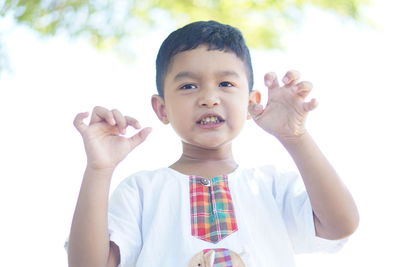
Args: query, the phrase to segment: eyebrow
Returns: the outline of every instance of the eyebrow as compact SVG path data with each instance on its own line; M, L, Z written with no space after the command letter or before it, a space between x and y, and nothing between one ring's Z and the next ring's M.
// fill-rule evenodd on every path
M178 81L182 79L189 78L193 79L197 79L198 77L195 73L191 72L181 72L176 75L175 76L173 80L176 81ZM239 78L239 74L237 72L229 70L225 70L227 71L221 71L216 73L216 76L221 77L231 76Z
M227 71L222 71L217 73L217 76L225 77L226 76L233 76L239 78L239 74L237 72L229 70L225 70Z
M173 80L175 81L179 81L179 80L187 78L191 78L193 79L197 78L197 75L193 74L195 73L189 72L181 72L179 73L175 76Z

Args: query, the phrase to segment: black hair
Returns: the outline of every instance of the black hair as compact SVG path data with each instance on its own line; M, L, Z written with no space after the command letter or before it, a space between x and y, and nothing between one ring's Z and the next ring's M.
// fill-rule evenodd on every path
M207 45L209 50L217 50L229 52L232 52L243 61L247 70L247 74L249 89L251 92L253 85L253 72L249 50L241 33L239 30L231 26L214 21L197 21L189 24L171 33L164 41L159 49L156 61L156 82L158 94L163 97L164 81L166 75L173 56L181 52L194 49L201 45Z

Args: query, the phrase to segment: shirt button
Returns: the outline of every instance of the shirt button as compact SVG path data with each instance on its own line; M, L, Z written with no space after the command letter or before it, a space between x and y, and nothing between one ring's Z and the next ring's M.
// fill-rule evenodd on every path
M203 184L205 186L210 186L210 180L208 179L203 178L200 180L201 184Z

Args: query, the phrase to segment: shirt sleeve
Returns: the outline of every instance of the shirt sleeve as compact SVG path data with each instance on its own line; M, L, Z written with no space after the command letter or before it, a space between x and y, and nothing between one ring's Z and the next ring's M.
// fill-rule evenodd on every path
M142 245L141 224L142 204L138 187L134 178L130 177L125 180L116 188L111 197L109 202L108 221L108 225L110 240L116 244L119 248L120 254L120 267L135 266L139 254L141 250Z
M282 215L290 239L295 253L327 252L332 253L341 249L348 239L336 240L328 240L316 236L312 207L302 179L296 172L275 172L273 187L274 196Z

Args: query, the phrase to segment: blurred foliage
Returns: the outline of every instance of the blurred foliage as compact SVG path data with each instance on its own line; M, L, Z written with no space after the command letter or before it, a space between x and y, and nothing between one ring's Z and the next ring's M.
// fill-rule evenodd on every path
M238 27L243 32L250 47L271 48L280 47L279 36L286 32L300 21L304 9L311 6L326 10L345 18L357 21L362 20L361 9L368 4L369 0L114 0L0 0L0 21L5 17L11 17L17 25L25 25L44 36L50 36L61 32L72 37L87 36L97 48L109 48L119 44L123 39L137 36L153 29L166 18L180 26L196 20L215 20Z
M138 32L138 27L148 29L157 23L159 13L151 12L157 10L164 12L180 25L197 20L214 20L233 25L241 29L245 34L250 46L271 48L279 45L278 38L281 31L285 31L292 24L296 23L305 7L312 6L331 11L341 16L357 20L361 19L360 9L364 5L368 4L368 0L116 0L4 0L0 2L0 18L10 14L18 24L24 24L43 35L52 35L62 31L71 36L85 35L89 36L93 43L100 47L116 43L125 37Z

